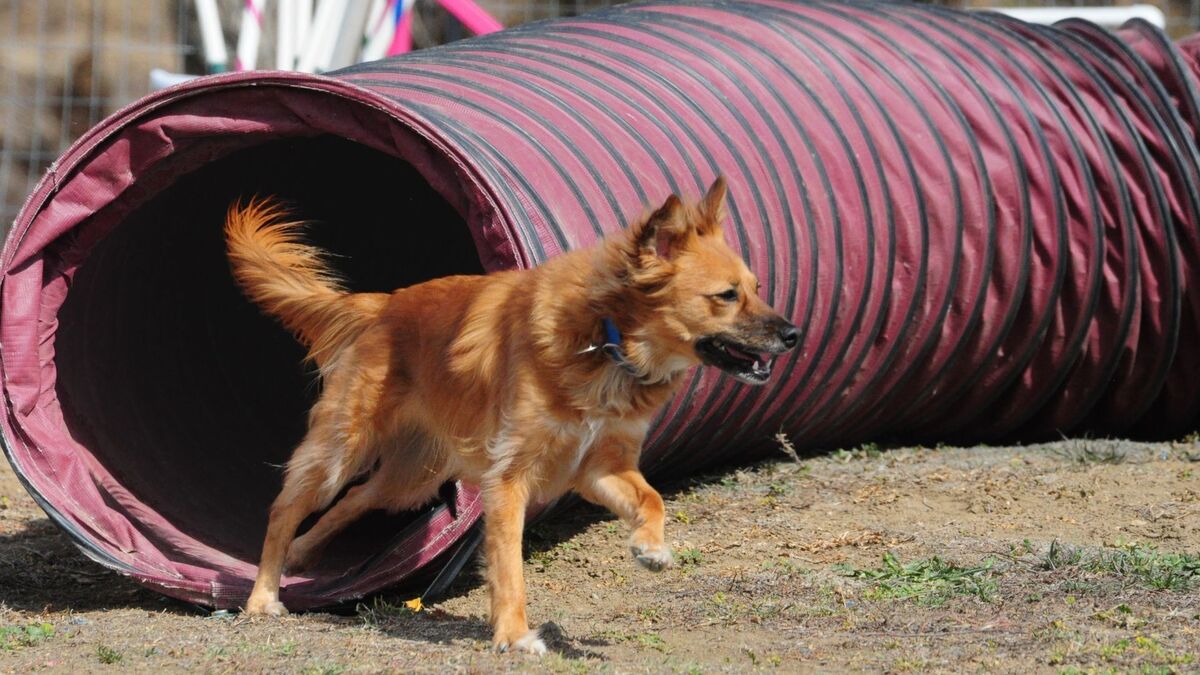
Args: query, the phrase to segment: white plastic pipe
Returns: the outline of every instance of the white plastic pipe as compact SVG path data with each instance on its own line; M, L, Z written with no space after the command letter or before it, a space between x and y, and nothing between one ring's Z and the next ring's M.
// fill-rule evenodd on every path
M296 11L295 16L294 39L295 57L298 61L306 46L313 17L313 0L295 0Z
M363 36L367 21L369 5L367 0L354 0L348 4L346 12L343 14L341 24L337 32L333 51L325 69L332 70L349 66L356 63L363 46Z
M211 73L223 72L227 69L228 55L221 27L219 14L215 0L195 0L197 17L207 71Z
M396 26L394 18L395 12L395 3L400 0L374 0L366 28L363 49L359 60L364 62L377 60L385 57L388 47L391 43Z
M237 43L235 69L240 71L247 70L252 70L256 69L259 46L261 39L263 17L262 14L267 0L245 0L242 11L239 38Z
M280 70L295 70L296 56L297 9L296 0L277 0L276 55L275 67Z
M308 31L307 39L300 57L297 69L302 72L315 73L327 71L329 67L347 9L349 0L322 0L317 5L315 14ZM354 0L359 3L363 0Z
M1165 28L1165 15L1158 7L1147 4L1135 4L1126 6L1076 7L1065 6L1059 7L995 7L986 9L1032 23L1045 24L1052 24L1058 21L1070 18L1081 18L1105 27L1118 27L1131 19L1140 18L1159 28Z

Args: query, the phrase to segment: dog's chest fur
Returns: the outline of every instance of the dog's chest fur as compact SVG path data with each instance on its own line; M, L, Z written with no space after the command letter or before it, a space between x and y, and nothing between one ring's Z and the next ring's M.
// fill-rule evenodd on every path
M594 416L575 421L546 421L548 446L544 450L544 459L534 465L530 484L534 491L534 500L546 501L557 497L569 490L571 485L584 469L589 458L593 453L614 451L609 441L619 440L623 447L639 448L647 426L645 422L632 423L625 419L602 416Z

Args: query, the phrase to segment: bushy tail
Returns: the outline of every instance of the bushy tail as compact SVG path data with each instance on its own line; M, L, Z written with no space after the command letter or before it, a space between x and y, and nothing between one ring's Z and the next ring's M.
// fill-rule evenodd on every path
M337 277L326 265L321 251L300 241L303 222L291 220L286 209L275 200L254 198L243 206L240 201L232 204L227 213L225 225L227 252L235 278L246 294L267 313L280 319L309 349L309 357L321 365L357 336L374 320L386 297L379 294L351 294L343 289Z

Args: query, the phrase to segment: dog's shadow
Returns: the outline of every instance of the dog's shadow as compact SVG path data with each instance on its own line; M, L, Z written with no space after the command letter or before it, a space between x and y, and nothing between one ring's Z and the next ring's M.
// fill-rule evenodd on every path
M422 587L416 584L378 594L362 601L331 610L332 615L357 615L363 622L393 637L450 645L464 640L491 643L491 628L485 617L459 615L445 610L440 603L467 595L484 585L482 557L479 551L440 595L423 599L434 604L430 611L415 613L404 609L404 602L420 594ZM526 563L572 539L601 522L617 520L610 512L575 497L567 497L526 527L523 542L523 556ZM552 621L542 625L540 630L547 647L565 658L607 661L609 657L588 648L611 646L609 642L599 638L570 636L564 628ZM667 499L696 487L720 482L726 478L731 467L718 467L700 475L670 480L662 485L661 494Z
M417 613L406 611L383 596L377 596L374 600L358 604L358 618L368 627L392 638L443 645L460 645L466 643L491 644L492 629L485 617L460 615L437 606ZM539 626L540 635L550 651L569 659L608 660L603 654L585 649L579 645L603 646L608 643L573 638L558 623L548 622ZM340 625L345 625L346 619L327 613L313 616L323 616Z
M328 617L330 621L343 625L353 617L370 627L392 637L446 645L468 641L491 643L492 631L486 617L461 615L445 609L443 603L466 596L485 584L481 549L477 551L456 578L438 595L422 599L432 607L417 613L406 608L405 602L423 594L429 578L413 580L398 588L391 589L356 602L350 602L314 615ZM528 561L585 531L597 523L615 518L602 509L576 499L563 500L543 518L537 518L527 526L523 543L523 557ZM559 624L548 622L540 626L541 637L549 649L566 658L605 659L604 655L585 649L579 645L603 646L603 643L573 638Z

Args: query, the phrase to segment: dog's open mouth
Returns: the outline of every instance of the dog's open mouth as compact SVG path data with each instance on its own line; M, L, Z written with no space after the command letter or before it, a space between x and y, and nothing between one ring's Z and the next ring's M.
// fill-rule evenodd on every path
M695 348L698 354L706 365L714 366L748 384L759 385L766 383L770 377L775 358L774 355L761 353L748 346L717 337L706 337L697 341Z

